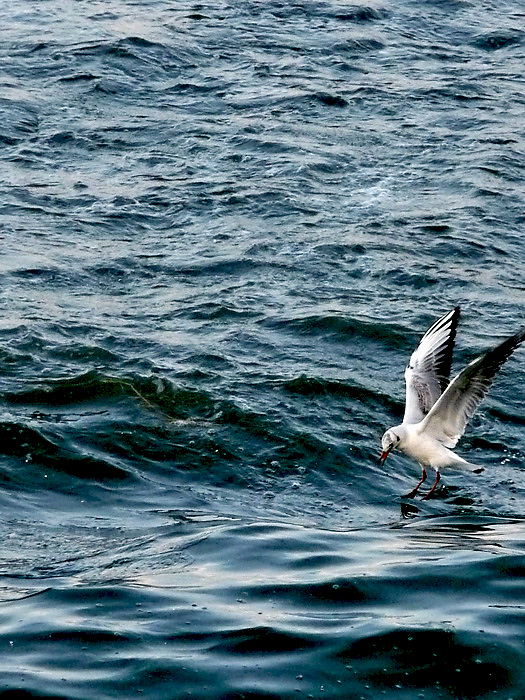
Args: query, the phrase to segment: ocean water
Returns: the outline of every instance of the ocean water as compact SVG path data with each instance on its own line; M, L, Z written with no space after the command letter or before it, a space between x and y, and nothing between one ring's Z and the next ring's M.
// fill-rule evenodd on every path
M401 0L397 2L261 1L4 0L0 8L0 243L0 698L197 700L523 698L525 684L524 349L510 358L457 450L486 469L482 475L447 472L434 500L402 500L418 478L418 466L396 453L378 467L379 438L404 412L404 364L432 321L458 303L462 308L454 369L523 325L525 241L525 12L519 0Z

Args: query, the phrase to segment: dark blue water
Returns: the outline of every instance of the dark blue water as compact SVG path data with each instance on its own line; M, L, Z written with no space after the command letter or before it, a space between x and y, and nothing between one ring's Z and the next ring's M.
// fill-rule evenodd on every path
M525 16L522 3L464 0L355 4L332 2L219 2L7 0L0 8L0 195L1 287L0 342L0 696L96 700L116 698L236 700L311 698L319 699L522 698L525 685L525 516L524 351L511 358L461 443L459 452L486 468L483 475L448 473L435 500L406 503L399 497L418 480L418 467L399 454L377 467L380 435L404 413L403 367L420 336L434 319L459 303L463 310L454 369L524 324L525 98L524 94Z

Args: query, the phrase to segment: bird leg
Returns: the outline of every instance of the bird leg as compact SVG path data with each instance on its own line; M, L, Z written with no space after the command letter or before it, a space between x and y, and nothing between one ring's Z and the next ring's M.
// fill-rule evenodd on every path
M423 467L421 479L420 480L414 489L407 494L402 497L404 498L413 498L422 484L427 478L427 473L425 469Z
M436 489L440 481L440 472L436 470L436 478L434 483L432 487L428 493L424 496L423 495L423 500L427 500L428 499L432 496Z

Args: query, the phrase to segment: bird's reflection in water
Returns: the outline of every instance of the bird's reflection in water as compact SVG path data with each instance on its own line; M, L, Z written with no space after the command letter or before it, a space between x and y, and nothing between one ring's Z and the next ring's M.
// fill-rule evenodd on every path
M406 519L410 518L414 518L420 513L420 509L412 503L408 503L405 501L401 501L401 513L402 517Z

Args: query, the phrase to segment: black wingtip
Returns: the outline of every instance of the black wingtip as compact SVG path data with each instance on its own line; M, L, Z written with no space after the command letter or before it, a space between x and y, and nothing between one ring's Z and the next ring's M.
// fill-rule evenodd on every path
M447 325L450 325L450 331L454 335L458 324L460 312L460 307L456 306L450 311L449 311L437 319L430 327L426 332L423 338L428 336Z
M510 347L509 355L521 345L525 340L525 327L523 327L519 330L505 342L508 342Z
M525 339L525 327L522 327L521 329L498 345L495 349L496 350L500 348L504 353L506 349L510 355Z
M460 306L456 305L453 310L450 320L450 330L446 348L441 361L438 372L441 392L445 391L449 381L452 363L452 358L456 337L460 314Z
M458 324L461 311L461 309L459 305L458 305L454 307L454 308L451 319L451 330L453 334L455 334Z
M516 333L502 341L501 343L489 350L478 359L486 368L487 376L494 376L501 367L510 357L513 353L525 340L525 326L516 332Z
M514 339L515 337L516 347L518 347L525 339L525 326L524 326L515 334Z

